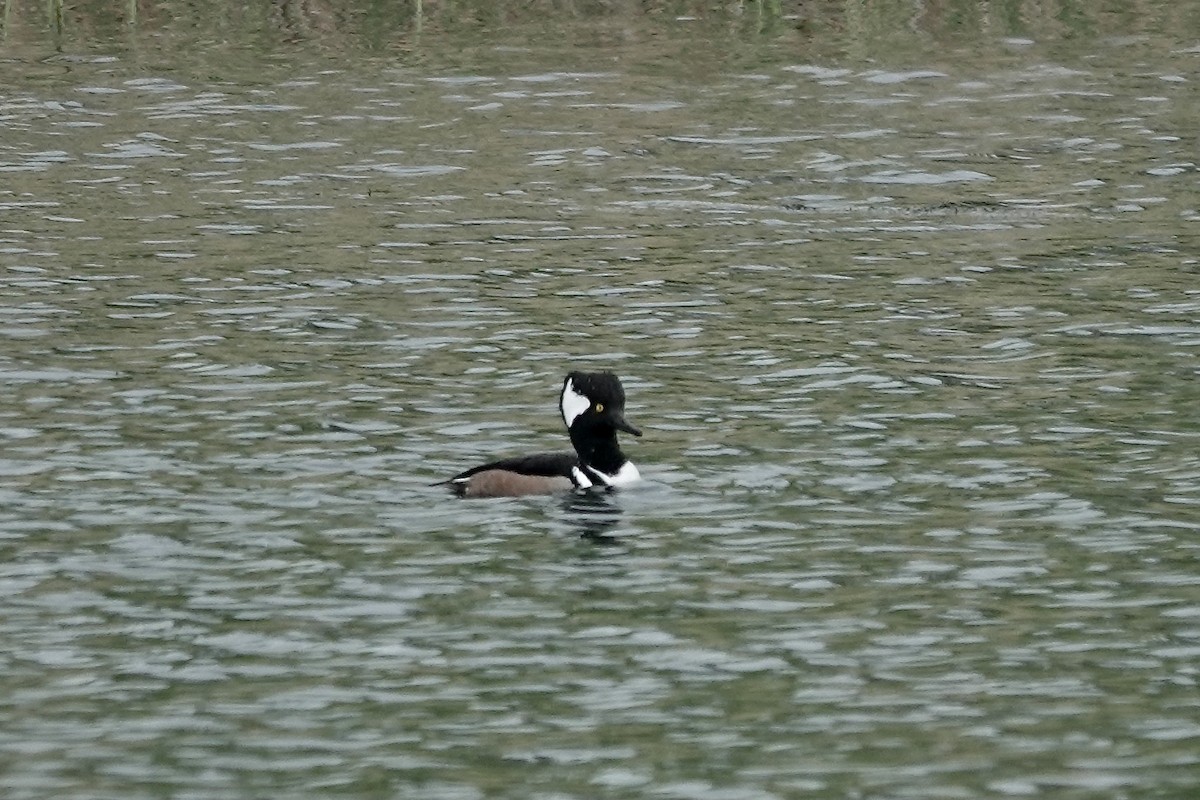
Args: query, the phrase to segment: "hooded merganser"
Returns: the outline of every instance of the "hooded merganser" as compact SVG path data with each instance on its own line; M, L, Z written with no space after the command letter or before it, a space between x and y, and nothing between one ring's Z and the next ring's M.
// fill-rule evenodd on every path
M539 494L550 494L578 488L627 486L641 479L638 470L620 450L616 435L618 430L640 437L642 432L624 419L625 394L619 379L610 372L587 373L575 371L564 378L559 407L576 453L544 453L505 459L475 467L437 485L448 485L461 497L506 497Z

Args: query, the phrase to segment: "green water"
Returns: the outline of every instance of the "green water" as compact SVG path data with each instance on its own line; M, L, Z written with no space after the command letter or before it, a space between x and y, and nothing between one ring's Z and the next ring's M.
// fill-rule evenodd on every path
M454 25L430 9L419 40L403 21L377 25L309 10L299 42L280 19L158 22L143 8L135 26L68 16L57 41L23 5L10 12L0 119L0 587L0 782L6 798L316 797L529 798L1182 798L1199 783L1200 441L1196 42L1185 37L1187 11L1159 2L1131 22L1110 9L1085 18L907 16L886 3L811 13L686 20L665 13ZM647 481L616 496L459 503L427 485L490 457L566 446L555 402L562 375L571 368L610 368L622 375L642 438L625 445Z

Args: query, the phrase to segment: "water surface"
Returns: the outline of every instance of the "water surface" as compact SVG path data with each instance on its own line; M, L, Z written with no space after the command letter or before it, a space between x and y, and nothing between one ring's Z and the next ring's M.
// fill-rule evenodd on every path
M814 58L770 40L746 43L727 59L677 59L681 40L594 43L584 54L544 42L472 46L459 58L336 60L302 48L245 69L117 56L46 57L0 96L0 381L0 496L3 780L6 798L378 796L437 798L1170 797L1200 783L1196 656L1200 656L1198 266L1196 46L1162 36L1134 41L1093 37L1074 45L994 38L960 51L914 46ZM616 369L645 438L626 444L647 481L620 496L462 503L427 485L488 457L564 446L554 395L571 368Z

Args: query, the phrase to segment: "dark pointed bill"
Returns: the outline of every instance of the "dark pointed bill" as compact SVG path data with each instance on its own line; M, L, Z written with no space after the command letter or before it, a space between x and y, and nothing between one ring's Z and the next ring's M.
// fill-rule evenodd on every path
M642 437L642 431L625 420L623 416L615 414L612 417L612 424L617 429L631 434L637 437Z

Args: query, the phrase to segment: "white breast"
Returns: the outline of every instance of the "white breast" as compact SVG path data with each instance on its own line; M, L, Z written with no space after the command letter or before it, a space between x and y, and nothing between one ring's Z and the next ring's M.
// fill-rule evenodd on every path
M589 467L587 471L605 485L612 487L624 487L640 481L640 473L632 462L626 461L616 473L611 475Z
M630 461L626 461L621 468L613 478L611 486L627 486L640 481L641 477L639 472L635 465Z

